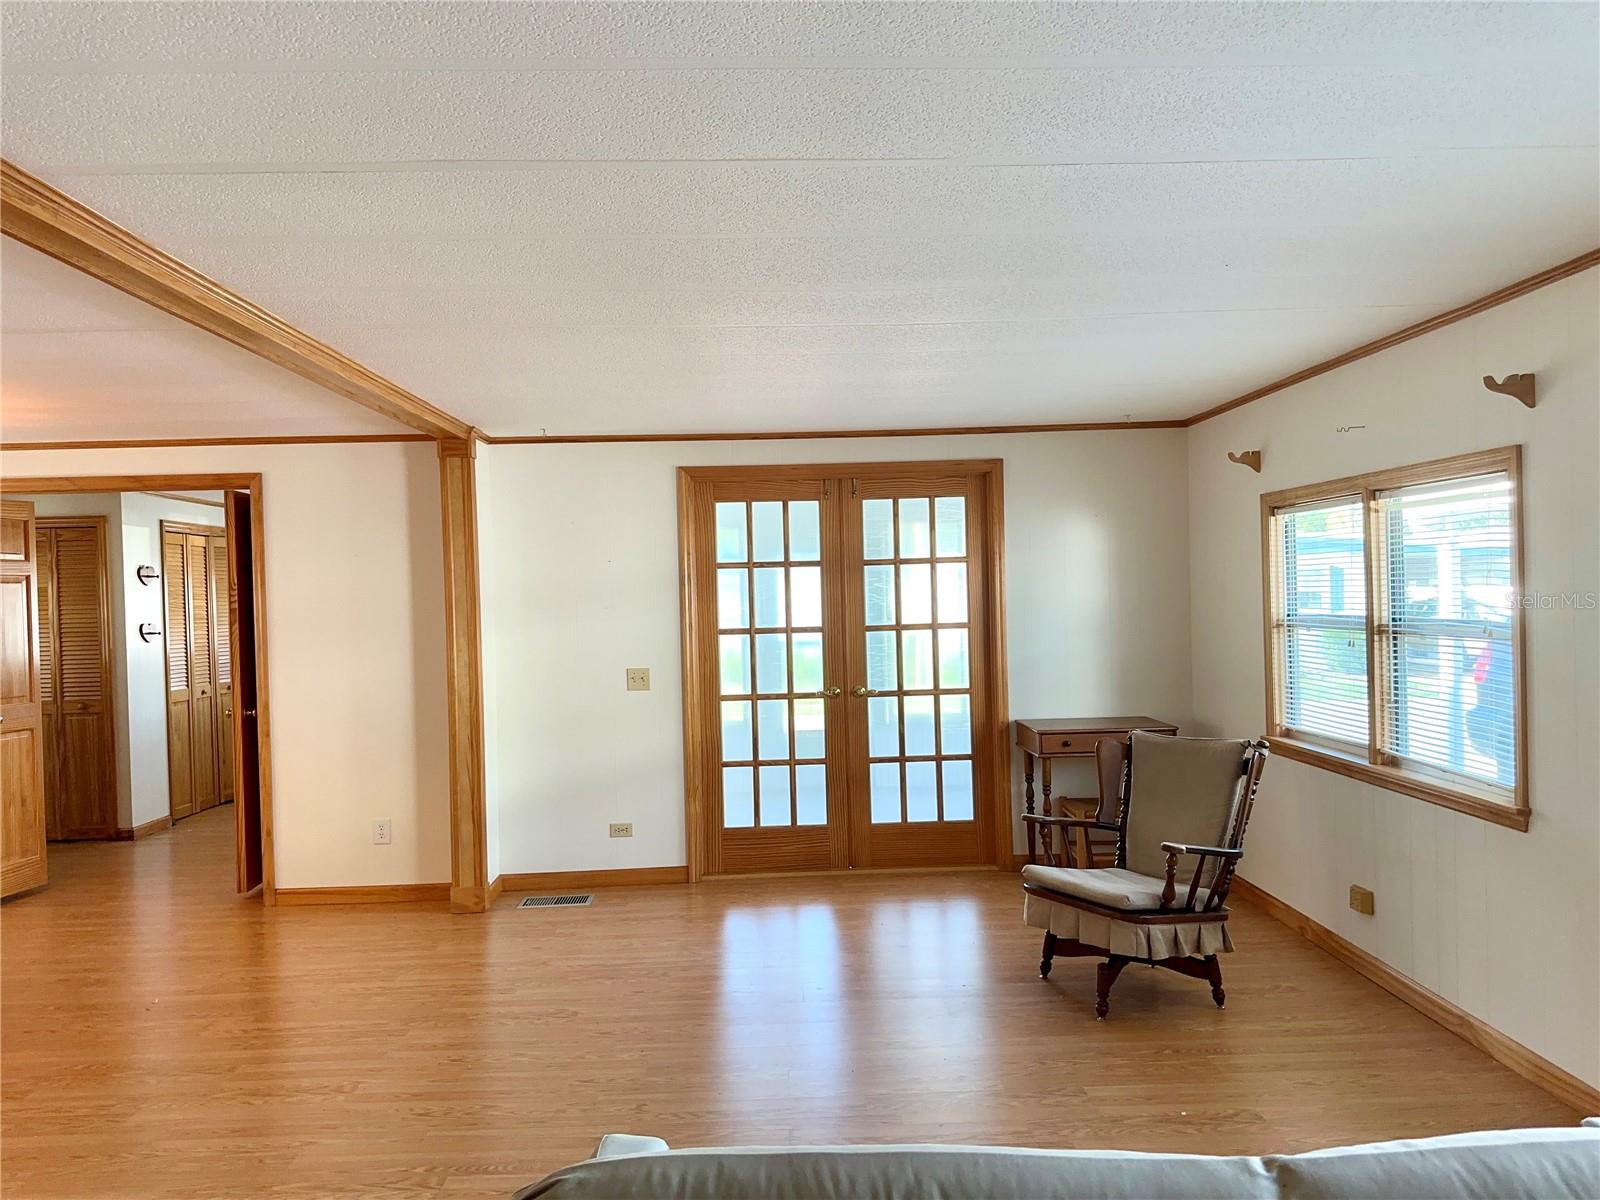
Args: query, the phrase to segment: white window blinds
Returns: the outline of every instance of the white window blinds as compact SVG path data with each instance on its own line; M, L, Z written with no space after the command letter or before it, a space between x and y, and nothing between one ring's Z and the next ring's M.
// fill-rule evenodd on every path
M1509 476L1498 473L1383 491L1376 494L1381 615L1376 627L1382 680L1378 718L1379 748L1388 759L1460 775L1495 788L1513 789L1516 782L1516 700L1513 625L1513 489Z
M1369 690L1367 648L1367 600L1362 499L1352 496L1279 510L1275 518L1277 526L1279 677L1283 723L1289 730L1366 748L1369 742Z

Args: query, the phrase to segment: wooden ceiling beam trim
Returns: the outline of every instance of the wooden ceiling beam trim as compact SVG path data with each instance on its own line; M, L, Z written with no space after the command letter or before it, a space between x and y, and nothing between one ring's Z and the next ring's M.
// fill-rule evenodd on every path
M120 290L361 405L436 439L472 437L471 425L416 396L154 246L10 162L0 158L0 232Z
M1543 270L1466 303L1324 360L1191 416L1178 424L1191 427L1318 376L1500 305L1600 264L1600 247Z

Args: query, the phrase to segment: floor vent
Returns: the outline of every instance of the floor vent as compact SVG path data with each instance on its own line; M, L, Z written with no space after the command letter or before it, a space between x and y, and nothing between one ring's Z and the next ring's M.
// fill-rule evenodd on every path
M592 893L576 894L526 896L519 901L518 908L543 908L581 906L590 905L593 899Z

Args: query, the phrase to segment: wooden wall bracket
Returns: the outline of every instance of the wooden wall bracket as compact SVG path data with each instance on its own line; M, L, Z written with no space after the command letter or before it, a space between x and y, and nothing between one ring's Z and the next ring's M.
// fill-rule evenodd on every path
M1489 391L1514 397L1531 410L1536 404L1536 378L1534 373L1508 374L1502 381L1496 381L1492 375L1483 376L1483 384Z
M1259 474L1262 468L1262 450L1255 449L1236 453L1228 451L1227 458L1232 462L1247 466L1254 471Z

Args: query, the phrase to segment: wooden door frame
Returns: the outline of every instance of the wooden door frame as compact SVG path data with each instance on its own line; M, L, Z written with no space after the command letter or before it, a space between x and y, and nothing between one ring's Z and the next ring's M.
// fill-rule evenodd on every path
M973 459L679 467L678 472L678 521L683 689L684 794L688 882L698 882L706 872L709 838L720 833L708 826L705 799L719 769L716 732L702 717L719 691L715 656L706 652L715 633L715 589L702 587L700 564L696 561L693 530L707 515L715 483L822 476L832 478L892 476L910 469L936 467L944 473L970 475L983 485L986 554L981 565L989 614L983 648L991 668L986 674L985 705L991 716L987 739L994 768L987 803L979 802L977 812L986 814L996 867L1009 871L1013 868L1009 697L1005 622L1003 460Z
M106 702L107 767L110 777L108 781L111 800L110 821L102 824L102 837L109 840L116 837L120 824L118 808L116 754L117 743L114 657L115 653L115 632L112 615L112 602L108 555L108 518L101 514L49 516L41 517L35 516L36 537L39 530L66 528L96 528L99 537L100 617L102 632L101 678ZM52 579L51 596L58 601L58 583ZM47 821L53 798L46 796ZM59 621L54 621L51 627L59 633ZM56 720L59 728L61 714L57 711ZM56 678L60 678L58 656Z
M270 907L276 903L274 873L267 632L264 542L264 504L263 475L258 472L228 473L7 477L0 481L0 496L157 491L234 490L248 492L251 498L251 518L255 643L257 679L257 735L260 748L259 765L263 880L262 903Z

